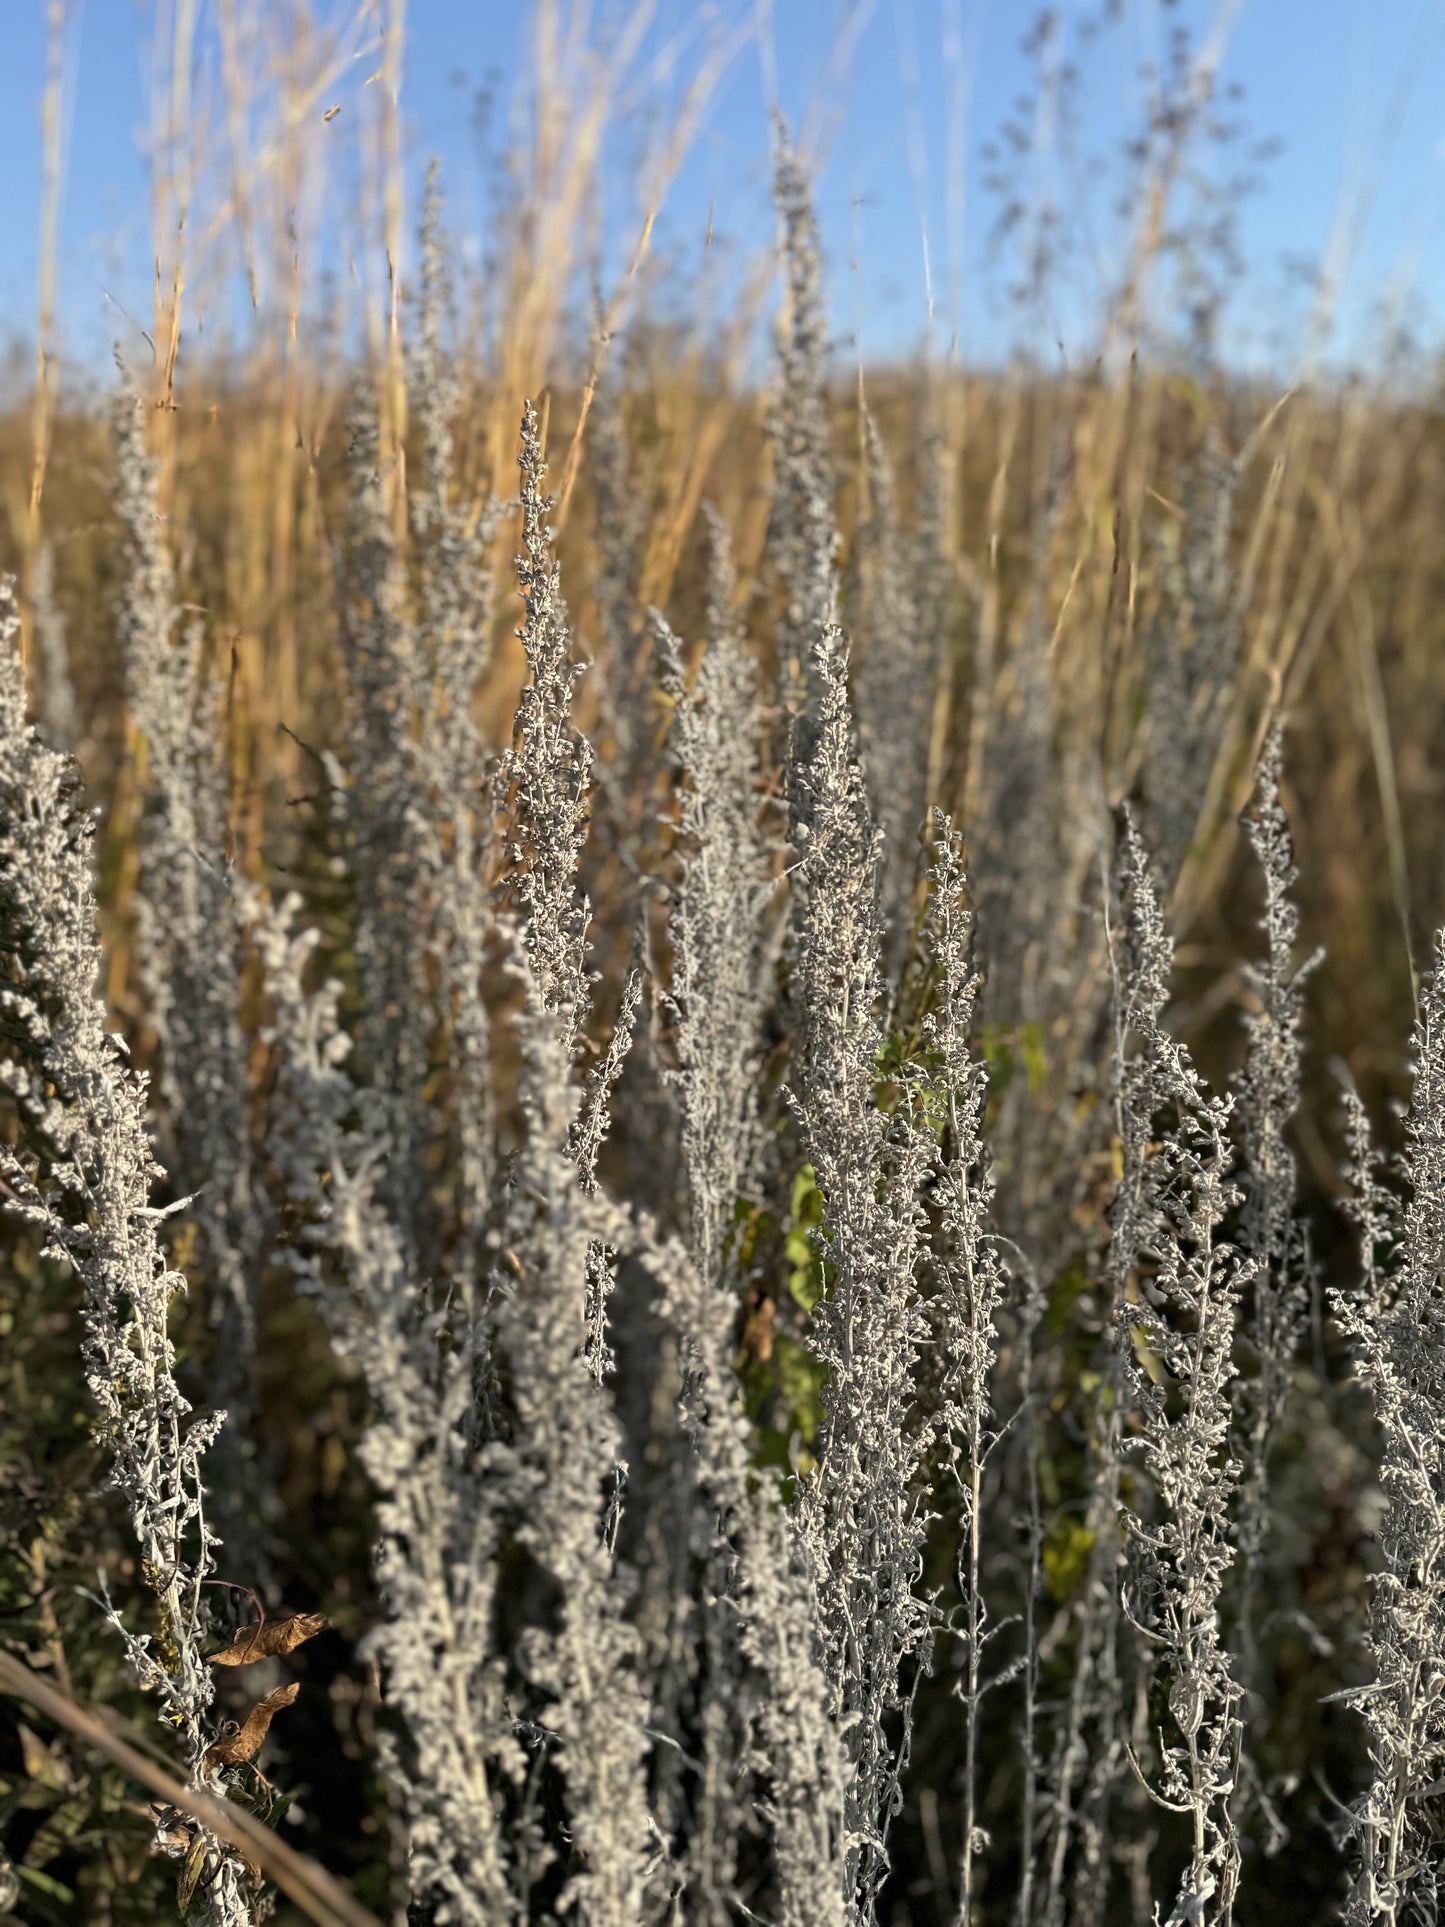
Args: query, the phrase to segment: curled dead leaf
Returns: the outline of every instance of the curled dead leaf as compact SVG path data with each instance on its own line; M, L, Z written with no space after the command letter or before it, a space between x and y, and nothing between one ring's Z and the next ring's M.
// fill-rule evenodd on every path
M298 1684L293 1682L275 1690L254 1706L234 1735L211 1746L207 1751L204 1764L208 1767L241 1764L252 1760L264 1741L274 1715L283 1708L293 1703L299 1692Z
M223 1666L241 1666L266 1658L286 1655L324 1628L327 1623L324 1615L315 1613L296 1613L287 1616L268 1619L258 1625L243 1628L227 1648L209 1656L209 1664Z

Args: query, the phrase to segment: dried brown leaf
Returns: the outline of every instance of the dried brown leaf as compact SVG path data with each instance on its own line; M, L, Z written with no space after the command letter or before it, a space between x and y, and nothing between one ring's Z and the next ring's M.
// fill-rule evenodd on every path
M293 1682L275 1690L254 1706L236 1733L228 1739L212 1744L205 1756L205 1764L210 1767L245 1763L253 1759L263 1742L275 1713L293 1703L299 1692L298 1684Z
M286 1655L324 1628L327 1623L324 1615L313 1613L297 1613L282 1617L273 1618L241 1630L229 1647L208 1657L210 1665L241 1666L266 1658Z

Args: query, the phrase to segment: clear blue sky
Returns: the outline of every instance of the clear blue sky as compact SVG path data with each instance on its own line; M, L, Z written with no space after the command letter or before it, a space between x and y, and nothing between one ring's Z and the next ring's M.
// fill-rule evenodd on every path
M1002 297L1009 270L987 247L997 207L983 150L1037 71L1018 45L1032 11L1009 0L774 0L765 26L730 64L658 222L657 249L682 284L699 267L710 218L716 247L742 256L769 244L767 103L772 86L796 127L821 108L819 199L838 351L886 356L917 344L927 316L921 225L926 224L939 346L956 318L965 357L995 356L1020 327ZM1363 355L1382 305L1391 305L1433 352L1445 299L1445 0L1242 0L1220 79L1240 85L1251 137L1277 136L1282 147L1239 212L1245 276L1227 317L1226 347L1239 364L1287 363L1301 338L1308 299L1295 268L1322 259L1344 198L1361 196L1337 342ZM60 338L74 365L98 366L121 323L115 305L148 315L150 214L142 135L147 119L145 8L126 0L72 0L59 287ZM1055 132L1042 186L1058 200L1072 260L1053 310L1021 324L1037 352L1080 358L1093 343L1090 303L1119 260L1120 236L1108 209L1117 185L1121 136L1139 125L1140 68L1179 20L1200 36L1216 17L1213 0L1119 0L1118 18L1087 44L1078 35L1108 0L1068 0L1058 8L1083 69L1075 125ZM493 134L500 140L532 10L514 0L408 0L403 96L412 189L429 153L442 156L456 227L476 230L488 191L473 124L474 89L490 76L500 103ZM0 338L28 341L34 328L45 0L0 0L6 55L0 86ZM639 141L671 98L654 65L672 37L698 17L697 0L661 0L603 170L599 227L611 274L626 263L641 217L635 169ZM755 0L715 0L722 26L760 18ZM962 155L962 222L949 187L952 150ZM1036 182L1036 161L1028 154L1011 172L1022 187ZM594 0L602 31L622 10L615 0ZM350 243L339 211L332 237L338 264Z

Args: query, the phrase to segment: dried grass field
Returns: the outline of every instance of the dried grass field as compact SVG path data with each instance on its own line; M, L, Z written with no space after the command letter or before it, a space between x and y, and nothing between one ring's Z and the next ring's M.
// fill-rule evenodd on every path
M729 279L705 246L683 302L649 216L617 277L593 275L591 213L630 28L592 44L576 11L539 0L527 105L483 249L461 246L443 175L409 158L398 9L221 8L212 118L192 98L205 47L184 5L154 18L154 303L110 376L66 374L45 256L34 344L0 432L0 1915L38 1923L250 1922L1001 1927L1435 1922L1445 1861L1445 846L1445 428L1438 381L1391 361L1347 380L1307 353L1278 384L1233 373L1210 332L1229 249L1184 193L1221 138L1211 46L1179 38L1151 85L1098 343L1066 363L925 345L913 357L849 362L815 222L816 152L779 116L770 135L776 247ZM371 241L352 281L321 274L315 137L361 50L380 84L346 97L352 211ZM731 47L700 38L649 159L661 208ZM66 8L54 4L41 231L53 235ZM1023 198L1014 225L1035 226L1019 326L1049 279L1048 226ZM239 272L251 277L245 327L198 327Z

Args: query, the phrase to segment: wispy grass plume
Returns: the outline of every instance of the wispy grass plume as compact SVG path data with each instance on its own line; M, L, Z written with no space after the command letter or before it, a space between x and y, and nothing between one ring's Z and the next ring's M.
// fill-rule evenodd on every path
M928 1507L918 1477L928 1430L915 1408L914 1380L925 1329L915 1276L921 1248L920 1190L932 1151L907 1088L890 1116L875 1101L876 1062L883 1047L877 884L880 838L868 808L846 687L847 648L832 627L819 637L814 672L822 693L812 753L796 774L807 795L793 884L799 895L793 997L802 1022L789 1089L799 1135L823 1198L824 1259L833 1274L825 1297L813 1312L809 1340L827 1375L817 1469L800 1483L799 1525L811 1559L834 1714L847 1732L852 1777L847 1813L853 1920L869 1921L887 1865L886 1836L909 1743L911 1679L929 1654L933 1613L916 1589Z
M1240 1296L1255 1267L1222 1238L1220 1228L1239 1196L1230 1182L1229 1098L1208 1095L1187 1054L1163 1027L1173 957L1148 856L1132 819L1126 817L1119 874L1126 947L1116 962L1117 1117L1123 1167L1112 1216L1111 1266L1120 1344L1128 1363L1139 1427L1124 1443L1143 1460L1156 1509L1135 1503L1126 1515L1133 1559L1125 1585L1125 1613L1167 1682L1169 1725L1160 1732L1160 1783L1149 1788L1152 1799L1189 1819L1192 1851L1168 1918L1179 1927L1231 1909L1238 1883L1240 1852L1233 1811L1241 1730L1241 1693L1223 1637L1219 1602L1235 1551L1232 1516L1240 1471L1230 1451L1232 1355Z
M541 1009L562 1016L568 1048L574 1047L590 1001L584 958L590 910L578 887L578 866L586 831L592 760L590 745L574 728L571 703L584 669L572 660L570 632L547 520L552 504L542 490L546 474L536 410L528 402L523 414L520 456L523 547L516 564L525 617L519 632L529 674L516 714L513 743L503 767L514 797L511 836L514 897L523 914L522 937Z
M768 418L774 470L774 492L767 547L786 601L777 632L779 687L785 707L793 717L807 718L797 754L807 754L808 736L824 691L816 673L815 649L823 627L838 620L836 493L827 389L827 337L818 235L807 179L780 116L774 123L774 199L779 218L787 292L778 325L776 386Z
M211 1385L229 1417L218 1447L218 1511L233 1554L259 1579L266 1568L265 1491L256 1469L257 1307L269 1223L248 1130L249 1043L240 1022L245 924L227 847L228 782L213 693L204 682L205 630L200 618L180 621L167 534L156 505L156 465L146 451L141 403L123 380L115 398L116 500L128 537L127 572L116 614L143 789L136 892L137 950L148 1018L159 1046L159 1085L164 1115L163 1145L176 1189L191 1194L214 1335Z
M81 808L73 766L43 744L28 720L12 585L0 580L0 1067L0 1086L21 1121L21 1138L0 1140L0 1175L8 1207L42 1237L47 1255L70 1264L84 1288L81 1352L112 1486L127 1506L159 1628L138 1632L106 1606L140 1686L159 1697L159 1720L178 1737L189 1783L224 1795L234 1776L211 1753L207 1717L214 1689L203 1651L209 1619L205 1588L221 1543L206 1521L203 1463L225 1420L224 1411L194 1418L177 1382L178 1356L169 1328L170 1305L186 1281L168 1266L159 1239L162 1213L149 1202L161 1172L150 1146L145 1080L130 1065L122 1040L108 1029L98 987L101 956L92 881L92 821ZM200 1856L197 1911L211 1927L248 1927L258 1888L246 1863L229 1848L187 1829L164 1837L163 1850Z
M1375 1577L1368 1636L1375 1677L1368 1685L1340 1696L1364 1716L1372 1777L1352 1816L1360 1860L1344 1917L1352 1927L1434 1920L1439 1908L1438 1790L1445 1753L1445 1407L1445 1350L1440 1343L1439 1282L1445 1271L1445 939L1437 937L1433 970L1423 985L1414 1032L1414 1077L1401 1171L1408 1190L1403 1204L1381 1181L1363 1107L1348 1090L1351 1208L1361 1235L1365 1274L1360 1290L1334 1293L1334 1313L1353 1342L1357 1372L1370 1391L1385 1445L1381 1475L1386 1509L1377 1534L1383 1569Z
M719 1279L731 1214L756 1172L760 1153L758 1093L762 1022L772 990L765 911L773 889L770 855L759 825L763 720L754 664L732 607L732 572L725 529L715 515L710 523L709 636L693 687L687 688L679 642L658 618L664 685L674 704L668 743L682 779L678 824L682 871L669 921L674 961L669 997L676 1030L677 1080L695 1259L710 1283Z
M988 1092L986 1072L974 1055L970 1036L979 986L971 956L972 919L965 905L961 841L942 812L936 812L925 936L927 961L936 979L935 1005L924 1020L924 1044L930 1055L926 1101L940 1141L932 1197L934 1212L931 1313L944 1370L938 1427L960 1510L957 1576L962 1611L956 1630L962 1650L963 1676L958 1686L965 1726L959 1920L963 1927L974 1919L975 1859L984 1838L978 1819L978 1743L982 1700L990 1685L983 1665L992 1634L983 1589L985 1544L984 1475L999 1434L993 1414L991 1377L998 1347L997 1319L1007 1281L987 1225L993 1187L981 1134Z
M418 1273L383 1186L396 1149L384 1100L353 1082L345 1066L354 1046L340 1022L338 982L308 987L305 977L318 932L296 927L299 899L257 908L256 939L275 1016L269 1036L281 1062L281 1121L272 1144L301 1226L288 1252L297 1278L318 1300L339 1351L360 1369L370 1401L360 1458L377 1491L377 1574L386 1614L366 1641L380 1668L385 1698L404 1722L404 1737L387 1745L385 1766L398 1788L405 1819L409 1892L441 1921L473 1926L516 1918L498 1809L502 1783L522 1770L492 1644L498 1519L495 1473L480 1445L474 1405L489 1360L482 1301L464 1281L444 1299Z
M864 766L885 840L880 909L885 929L885 954L890 978L896 979L908 950L913 896L922 843L929 765L929 741L936 669L936 633L927 631L914 591L914 577L900 527L891 464L876 423L866 410L863 417L868 513L857 534L858 607L854 625L862 653L856 693Z

